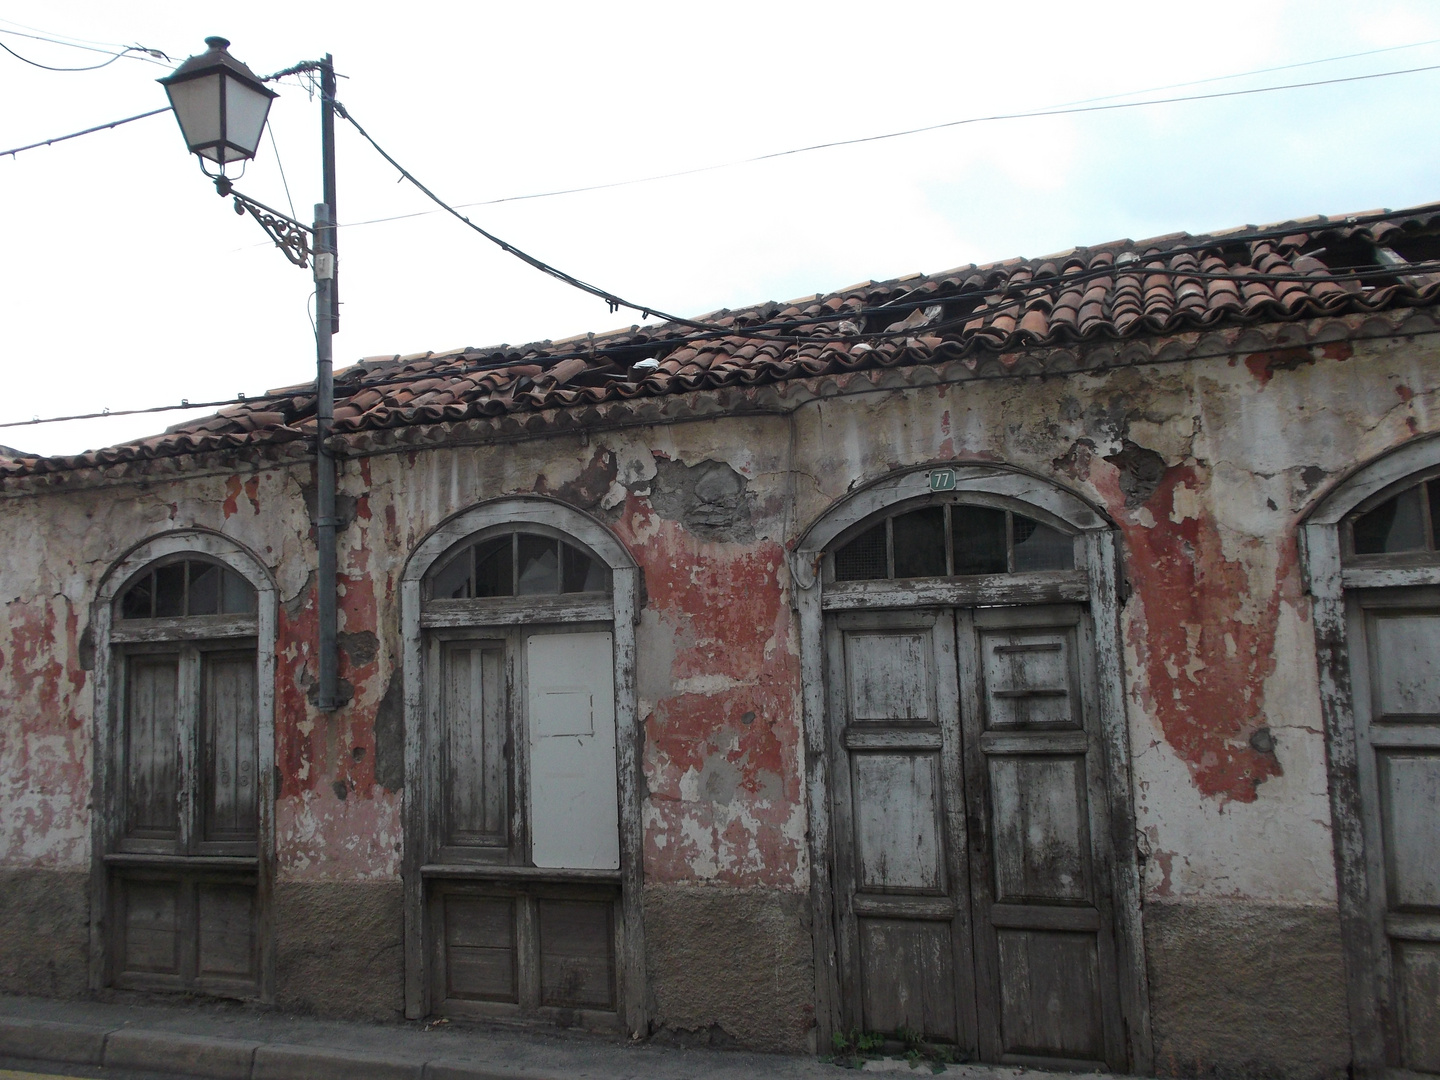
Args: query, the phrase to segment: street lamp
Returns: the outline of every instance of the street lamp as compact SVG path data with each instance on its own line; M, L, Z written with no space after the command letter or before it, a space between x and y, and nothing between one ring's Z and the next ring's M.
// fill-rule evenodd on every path
M245 161L255 156L271 103L278 95L272 91L243 64L228 53L229 40L219 37L209 37L204 40L209 49L206 53L188 59L168 77L158 80L165 89L190 151L200 157L203 171L205 158L220 165L222 174L226 164L233 161Z
M332 57L301 63L262 80L228 53L229 41L220 37L206 38L207 52L191 57L159 82L164 85L189 150L200 158L201 169L214 180L219 195L232 198L236 214L250 213L292 263L303 268L312 264L316 290L317 396L316 429L317 506L315 521L318 553L317 612L319 626L317 707L328 711L340 707L337 673L335 459L327 443L333 420L332 337L337 328L334 123L336 82ZM235 191L225 171L227 164L247 161L255 155L275 93L264 82L308 70L320 73L323 202L316 204L313 228ZM206 159L220 167L217 174L206 168Z

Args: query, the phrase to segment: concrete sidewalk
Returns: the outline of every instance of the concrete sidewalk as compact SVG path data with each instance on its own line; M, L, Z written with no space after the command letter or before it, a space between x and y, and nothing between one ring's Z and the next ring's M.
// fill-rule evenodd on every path
M165 1074L233 1080L635 1080L661 1077L667 1080L844 1080L845 1070L814 1058L630 1042L621 1038L552 1028L472 1023L377 1023L310 1019L237 1003L197 1000L168 1003L61 1001L34 997L0 996L0 1060L87 1067L128 1074ZM1014 1067L946 1066L943 1073L964 1080L1003 1080L1043 1074ZM933 1067L893 1060L867 1062L864 1069L929 1077Z

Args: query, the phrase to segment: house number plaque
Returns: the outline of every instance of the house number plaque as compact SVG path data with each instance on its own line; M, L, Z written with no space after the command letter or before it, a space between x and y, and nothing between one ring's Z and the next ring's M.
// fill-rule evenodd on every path
M950 468L933 469L929 474L929 489L933 492L942 492L954 490L956 485L956 475L954 469Z

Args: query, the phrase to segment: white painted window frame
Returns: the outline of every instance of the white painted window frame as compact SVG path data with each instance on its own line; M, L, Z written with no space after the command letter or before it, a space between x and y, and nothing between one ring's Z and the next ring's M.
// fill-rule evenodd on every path
M1440 435L1413 440L1359 466L1340 478L1309 511L1300 532L1302 565L1311 597L1321 706L1324 720L1327 774L1352 1045L1352 1065L1357 1071L1378 1072L1397 1054L1395 1025L1387 1023L1378 999L1390 993L1391 969L1380 926L1379 900L1369 887L1349 649L1346 589L1440 585L1440 565L1384 565L1381 557L1364 556L1364 565L1346 566L1342 531L1348 519L1440 469Z
M831 829L827 742L824 630L826 611L870 607L964 606L991 603L1087 602L1093 618L1101 726L1115 863L1114 897L1121 1008L1128 1035L1132 1072L1148 1074L1153 1066L1134 813L1119 620L1121 601L1117 531L1108 519L1084 499L1042 477L1004 465L942 464L893 473L859 488L812 523L799 538L791 554L793 600L799 619L807 801L810 830L812 929L815 960L817 1035L823 1047L842 1026L831 872ZM955 484L940 495L1020 512L1076 536L1076 572L992 575L976 581L843 583L845 600L826 597L825 558L835 540L904 502L920 505L932 495L929 474L938 466L954 470ZM874 593L862 602L857 595L864 591Z
M139 575L157 561L172 556L206 556L238 573L257 591L256 615L230 618L235 624L253 622L257 656L257 782L258 848L256 861L258 924L260 943L259 1000L273 1003L275 992L275 946L271 903L275 871L275 716L275 647L278 613L278 588L269 570L252 550L226 535L202 528L188 528L151 536L132 547L105 572L92 605L90 623L95 644L94 680L92 797L89 984L95 991L108 985L110 952L106 926L110 900L106 856L115 848L120 824L120 714L123 704L115 698L117 652L129 635L116 627L115 610L118 600ZM182 629L163 640L190 640Z
M542 496L515 496L482 502L457 513L433 529L412 551L401 577L406 784L404 807L405 1016L420 1019L430 1012L428 966L424 937L425 909L424 856L432 847L425 783L427 758L433 753L426 713L425 629L467 626L484 627L607 621L613 626L615 665L614 678L619 802L622 970L621 1018L630 1033L648 1034L643 923L643 863L641 813L641 733L638 725L635 664L636 630L639 617L640 569L627 549L601 521L564 503ZM462 614L440 616L438 608L427 614L422 588L425 576L455 545L485 530L521 531L534 524L578 541L611 569L611 596L510 597L464 602L486 610L481 622ZM571 875L577 883L594 874L581 871ZM547 879L558 879L564 872L546 871ZM473 874L483 876L486 870L474 867Z

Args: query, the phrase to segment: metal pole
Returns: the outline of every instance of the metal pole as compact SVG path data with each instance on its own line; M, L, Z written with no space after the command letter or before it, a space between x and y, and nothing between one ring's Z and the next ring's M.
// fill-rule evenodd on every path
M316 436L317 502L316 525L318 556L317 600L319 663L318 709L329 711L339 708L337 680L337 536L335 512L336 462L328 444L333 418L334 395L333 390L332 338L336 328L335 271L336 267L335 220L334 110L335 80L331 55L327 54L321 70L323 203L315 205L315 255L317 367L317 411Z
M321 65L322 121L322 199L329 209L331 223L339 222L336 198L335 135L335 112L336 80L332 55L327 52ZM331 323L332 333L339 333L338 271L332 283ZM332 228L329 232L329 251L338 258L338 230Z

